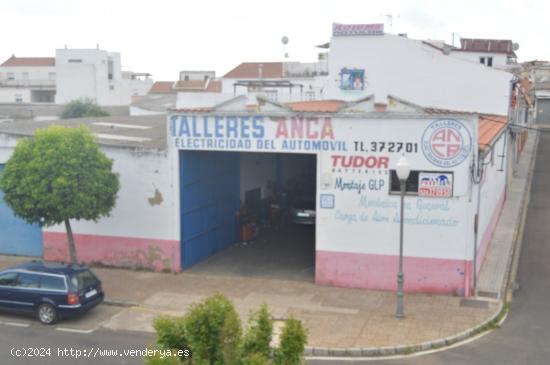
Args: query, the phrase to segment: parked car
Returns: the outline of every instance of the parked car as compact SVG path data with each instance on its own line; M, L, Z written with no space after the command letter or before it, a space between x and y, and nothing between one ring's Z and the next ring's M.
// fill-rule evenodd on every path
M316 211L315 210L315 199L311 197L297 197L293 202L290 209L290 219L292 223L299 224L315 224Z
M46 263L39 261L25 263L0 271L0 310L30 314L35 315L43 324L53 324L59 319L88 311L103 301L104 295L100 280L85 266L55 263Z

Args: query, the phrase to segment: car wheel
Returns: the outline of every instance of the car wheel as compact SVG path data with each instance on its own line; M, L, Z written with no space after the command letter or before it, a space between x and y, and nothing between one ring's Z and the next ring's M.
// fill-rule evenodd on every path
M41 323L49 325L55 323L57 319L57 315L56 310L54 306L48 303L44 303L40 304L37 310L37 316Z

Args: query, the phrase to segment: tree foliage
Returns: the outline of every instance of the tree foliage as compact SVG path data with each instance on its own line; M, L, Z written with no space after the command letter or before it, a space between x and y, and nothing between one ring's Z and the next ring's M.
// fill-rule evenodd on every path
M31 223L37 223L43 226L65 223L69 240L71 260L74 248L69 219L97 221L100 217L108 216L114 206L119 188L118 175L112 172L112 161L106 157L95 142L92 134L86 127L70 128L53 125L45 129L37 130L34 138L20 139L0 178L0 188L5 194L4 199L16 215Z
M271 357L271 348L270 346L272 338L273 328L273 318L269 312L266 304L263 304L258 311L252 314L249 321L249 328L244 337L243 342L243 352L251 354L255 353L267 358Z
M248 329L242 337L240 320L231 301L222 295L216 294L200 303L193 305L190 311L182 318L158 317L153 324L157 335L157 345L162 349L182 349L190 351L191 357L178 359L181 364L204 365L270 365L274 364L289 365L296 365L303 363L303 354L307 338L307 333L300 321L291 318L287 320L280 340L281 344L279 349L271 349L271 343L273 328L273 318L265 304L250 317ZM168 360L152 357L145 360L148 365L164 365L172 364L172 359Z
M63 119L77 118L90 117L100 117L109 116L109 114L99 106L91 99L85 98L71 101L67 104L62 112L61 117Z

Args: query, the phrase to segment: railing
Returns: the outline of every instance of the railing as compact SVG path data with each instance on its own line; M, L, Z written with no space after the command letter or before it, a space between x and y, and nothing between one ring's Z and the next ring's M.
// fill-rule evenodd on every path
M56 84L55 80L38 80L34 79L24 80L14 80L2 79L0 82L0 87L7 87L26 88L30 87L35 88L46 88L50 89L55 88Z

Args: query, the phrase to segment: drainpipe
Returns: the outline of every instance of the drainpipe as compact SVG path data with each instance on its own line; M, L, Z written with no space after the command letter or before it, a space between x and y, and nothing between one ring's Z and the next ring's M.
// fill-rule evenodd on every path
M476 211L474 225L474 245L473 250L474 248L473 254L474 252L473 259L473 293L475 297L477 290L477 261L479 229L479 215L480 211L481 191L481 182L482 178L483 170L481 170L481 174L477 183L478 188L477 193ZM479 170L479 156L478 158L478 172Z

